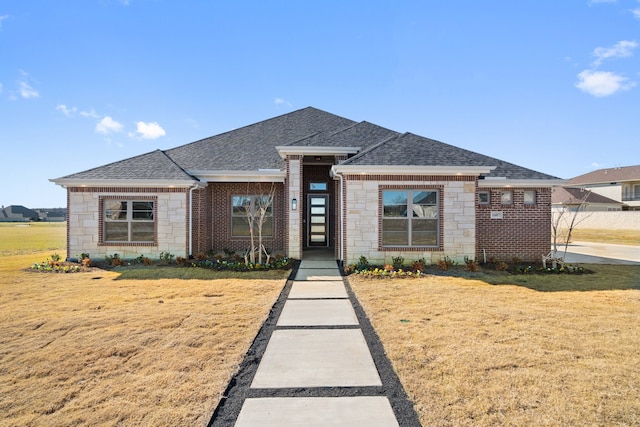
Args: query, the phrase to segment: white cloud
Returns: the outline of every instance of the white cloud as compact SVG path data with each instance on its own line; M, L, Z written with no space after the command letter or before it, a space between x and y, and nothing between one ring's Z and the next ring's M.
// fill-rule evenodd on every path
M137 128L136 132L138 133L140 138L145 139L156 139L166 135L165 130L156 122L152 122L146 123L141 121L137 123ZM132 137L136 134L130 134Z
M293 106L292 105L290 102L284 99L276 97L274 101L276 105L285 105L289 107Z
M598 66L606 59L612 58L616 58L629 57L633 55L633 51L638 45L637 41L623 40L610 47L611 48L598 47L594 50L593 54L596 58L593 65Z
M80 113L79 113L82 117L89 118L100 118L100 117L93 109L89 111L80 111Z
M101 121L97 123L96 127L96 131L100 133L107 134L115 132L121 132L124 126L118 122L114 120L109 116L105 116Z
M632 11L631 12L635 18L640 20L640 7L639 7L635 9L630 10Z
M579 81L574 85L584 92L596 97L603 97L608 96L623 90L628 90L635 86L635 82L630 81L625 77L611 72L601 71L585 70L578 74Z
M64 104L60 104L56 106L56 110L60 111L65 115L68 117L71 117L76 113L77 109L76 107L72 107L70 108L68 107Z
M1 15L0 18L0 30L2 29L3 21L9 18L9 15Z
M594 4L609 3L617 3L617 0L589 0L588 3L590 5Z

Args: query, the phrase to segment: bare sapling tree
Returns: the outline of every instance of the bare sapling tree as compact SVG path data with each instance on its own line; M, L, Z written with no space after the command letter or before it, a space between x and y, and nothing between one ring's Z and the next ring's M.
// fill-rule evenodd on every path
M253 191L254 195L251 195L251 189L248 183L247 190L247 195L243 200L242 207L246 217L249 229L250 246L245 257L245 262L255 264L256 262L256 251L258 254L258 263L263 264L263 251L269 260L270 257L263 243L263 228L269 217L269 213L272 212L272 206L275 193L275 186L273 183L268 192L264 192L261 185L259 185L257 191ZM256 236L258 241L256 246Z
M577 225L586 219L589 215L585 215L580 218L579 213L584 211L587 205L587 200L592 192L588 190L581 190L581 197L576 197L572 195L569 199L562 203L561 207L552 211L552 250L549 255L543 257L543 263L546 268L546 261L551 260L553 269L556 269L559 263L562 264L566 255L573 231ZM558 256L559 248L562 244L564 248L561 258Z

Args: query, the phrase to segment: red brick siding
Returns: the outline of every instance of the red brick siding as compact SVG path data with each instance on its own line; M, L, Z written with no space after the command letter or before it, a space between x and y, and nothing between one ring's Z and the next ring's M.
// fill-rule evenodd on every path
M488 191L490 195L490 204L484 205L476 203L476 256L478 260L483 261L483 249L486 250L487 261L492 258L506 262L518 257L523 261L539 261L542 255L548 253L550 248L551 234L550 226L551 222L551 188L477 188L477 191ZM523 200L524 190L536 190L536 203L532 205L524 205ZM512 191L513 200L510 205L501 204L500 196L502 191ZM491 211L502 212L503 219L491 219Z
M238 251L246 251L250 245L250 237L231 237L231 204L233 195L258 194L269 194L272 183L209 183L207 189L210 195L210 203L207 208L211 213L210 221L206 220L207 215L203 215L200 221L204 221L211 225L211 244L205 251L203 244L198 245L201 251L205 253L210 250L218 252L227 249ZM283 183L276 183L276 192L274 196L274 232L272 237L263 237L263 245L273 253L285 253L287 233L285 213L286 207L286 200Z

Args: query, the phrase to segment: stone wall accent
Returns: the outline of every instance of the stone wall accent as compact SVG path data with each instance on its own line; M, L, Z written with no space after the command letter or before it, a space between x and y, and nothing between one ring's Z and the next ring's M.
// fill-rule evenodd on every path
M82 253L87 253L93 258L98 259L116 253L125 258L132 258L143 255L156 260L161 252L169 252L176 256L188 256L187 226L188 212L188 189L180 188L116 188L102 187L98 188L82 187L73 187L68 189L67 258L73 258ZM108 244L101 241L102 227L101 199L114 197L126 200L155 200L156 243L126 243Z
M345 206L344 219L345 232L344 251L344 261L348 264L356 263L361 256L366 256L369 261L377 264L390 263L393 257L404 256L406 264L422 257L428 262L434 263L446 256L461 262L465 256L473 258L475 254L475 178L462 176L428 176L344 175L344 197ZM384 248L379 244L381 237L381 204L380 191L384 188L402 188L435 189L440 191L440 246L435 248Z
M291 155L287 157L287 181L286 183L288 196L285 209L288 213L288 244L287 251L290 258L302 259L302 250L303 234L302 221L303 203L302 199L303 195L302 188L302 156ZM294 212L291 207L291 201L296 198L298 205L298 209Z

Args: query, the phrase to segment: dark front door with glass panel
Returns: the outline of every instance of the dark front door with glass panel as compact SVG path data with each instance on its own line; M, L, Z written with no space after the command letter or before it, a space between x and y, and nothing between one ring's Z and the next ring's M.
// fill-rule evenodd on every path
M328 247L328 230L329 220L328 197L327 195L308 195L308 204L307 221L308 235L307 244L311 247Z

